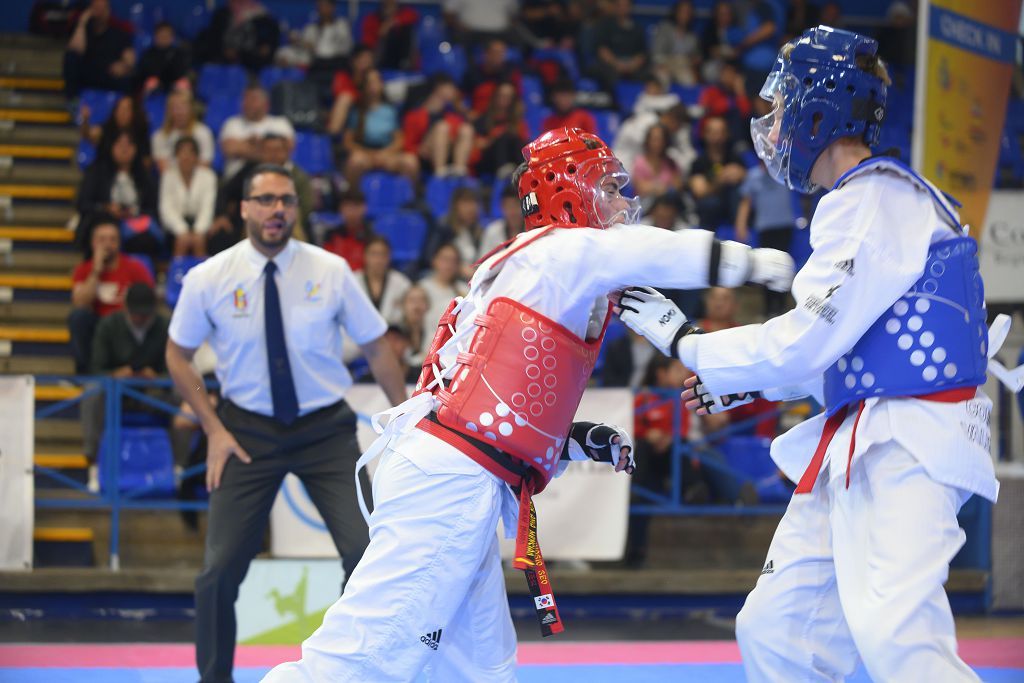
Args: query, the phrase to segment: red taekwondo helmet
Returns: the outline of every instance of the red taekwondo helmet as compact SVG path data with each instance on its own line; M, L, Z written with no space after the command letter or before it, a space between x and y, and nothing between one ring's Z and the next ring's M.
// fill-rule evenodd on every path
M561 128L548 131L522 149L526 169L518 179L518 189L527 230L546 226L606 228L617 223L635 223L639 218L640 204L638 199L621 196L621 192L629 182L629 175L607 145L598 137L578 128Z

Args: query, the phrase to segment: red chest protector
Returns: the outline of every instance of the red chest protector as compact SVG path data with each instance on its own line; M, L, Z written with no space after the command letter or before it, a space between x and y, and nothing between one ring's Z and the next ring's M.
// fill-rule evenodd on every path
M447 388L437 385L431 389L440 403L436 418L444 426L490 445L533 469L534 493L542 490L554 475L564 442L596 361L605 330L593 341L582 340L564 327L520 303L505 297L498 297L490 303L486 312L475 317L476 328L467 350L457 356L457 365ZM442 318L425 361L417 386L417 394L434 378L433 367L438 361L438 351L451 336L454 324L453 303ZM512 472L494 472L514 486L519 485L521 477Z

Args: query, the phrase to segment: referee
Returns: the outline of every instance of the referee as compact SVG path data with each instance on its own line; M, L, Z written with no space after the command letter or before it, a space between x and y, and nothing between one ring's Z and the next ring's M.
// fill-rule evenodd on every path
M404 378L384 336L387 325L358 285L346 261L317 247L291 239L299 202L290 172L280 165L261 165L252 170L245 182L241 213L248 237L189 271L170 324L166 356L168 369L177 388L198 417L208 438L207 481L210 497L204 567L196 582L196 657L202 683L231 682L236 635L235 600L251 559L260 551L269 511L286 473L297 474L323 518L341 557L346 578L351 575L368 542L368 532L356 499L353 468L360 453L356 438L356 416L343 397L353 381L342 362L341 327L362 349L374 375L393 405L406 400ZM223 400L215 412L200 377L190 363L195 350L208 338L215 353Z

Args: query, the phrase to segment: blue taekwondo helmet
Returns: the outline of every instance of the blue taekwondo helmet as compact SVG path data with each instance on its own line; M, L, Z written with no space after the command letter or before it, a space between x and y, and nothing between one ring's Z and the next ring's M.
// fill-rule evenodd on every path
M863 57L875 58L878 45L874 39L847 31L821 26L808 30L799 38L783 47L760 93L761 97L775 105L771 114L751 120L751 133L756 153L765 163L769 174L776 180L792 189L807 193L817 189L810 179L811 169L822 151L835 140L844 137L860 137L869 147L877 144L886 104L886 85L879 77L857 66L856 60Z

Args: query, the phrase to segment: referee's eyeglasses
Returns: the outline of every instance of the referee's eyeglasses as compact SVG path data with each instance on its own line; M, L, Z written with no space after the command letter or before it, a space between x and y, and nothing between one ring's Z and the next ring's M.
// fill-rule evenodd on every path
M277 195L269 193L246 197L245 199L249 201L254 201L260 206L266 208L274 208L279 200L283 207L287 209L295 208L298 203L298 196L294 194Z

